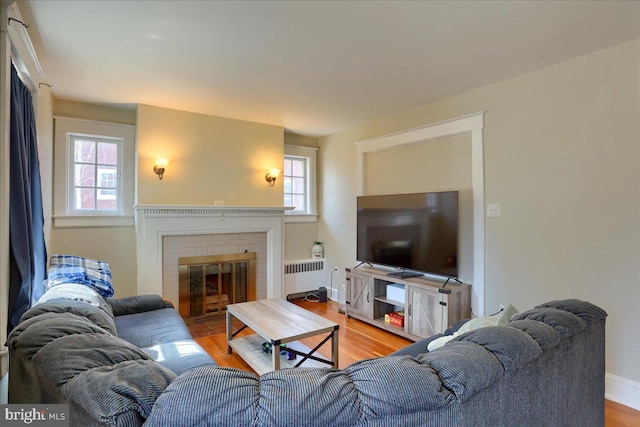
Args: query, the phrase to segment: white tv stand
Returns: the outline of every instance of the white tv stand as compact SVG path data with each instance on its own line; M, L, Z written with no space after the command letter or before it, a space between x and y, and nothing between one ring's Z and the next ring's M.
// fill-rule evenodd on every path
M346 269L347 288L346 315L363 321L415 341L443 332L459 320L470 317L471 286L467 284L448 282L444 288L442 283L421 277L400 278L389 276L385 270L361 266L356 269ZM385 313L403 311L405 315L404 327L395 326L384 321ZM388 291L393 290L395 299L388 298ZM396 284L392 289L387 286Z

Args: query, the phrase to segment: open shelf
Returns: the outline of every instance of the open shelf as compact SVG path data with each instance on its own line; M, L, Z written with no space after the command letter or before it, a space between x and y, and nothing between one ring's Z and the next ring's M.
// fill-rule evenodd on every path
M405 302L403 301L399 301L390 299L385 296L379 296L374 298L376 299L374 300L387 304L398 307L405 307Z
M231 348L239 354L245 362L246 362L260 375L273 371L272 364L272 354L266 353L262 350L262 343L266 341L258 335L254 334L235 338L228 343ZM286 355L280 355L280 369L293 368L303 358L299 354L295 360L288 360ZM329 367L329 365L308 358L300 367ZM285 345L290 348L307 353L311 350L304 345L298 342L290 342Z
M384 322L384 317L380 317L382 318L376 318L372 320L372 323L381 328L400 335L406 336L404 332L404 327L397 326L389 323Z

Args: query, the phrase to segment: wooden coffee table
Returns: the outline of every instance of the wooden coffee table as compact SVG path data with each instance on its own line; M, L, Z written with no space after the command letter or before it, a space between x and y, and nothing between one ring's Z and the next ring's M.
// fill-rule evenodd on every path
M226 326L228 353L232 354L233 350L260 375L265 373L283 368L302 367L330 367L338 368L338 335L339 325L282 299L268 299L227 305ZM314 348L310 349L297 341L303 338L328 333L325 339ZM331 339L332 356L330 360L314 355L317 350ZM296 354L296 359L288 360L287 355L280 355L280 344L286 344L286 349ZM244 324L238 331L232 331L232 321L234 317ZM248 327L257 334L236 337L237 334ZM274 351L270 354L263 351L262 346L264 342L270 343Z

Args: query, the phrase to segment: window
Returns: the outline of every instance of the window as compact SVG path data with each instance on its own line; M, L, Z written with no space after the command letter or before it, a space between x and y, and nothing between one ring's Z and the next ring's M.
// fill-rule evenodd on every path
M307 187L308 181L307 165L308 159L303 157L289 156L285 156L284 163L284 205L288 207L293 207L292 214L303 214L307 213L307 199L308 191Z
M55 117L54 164L54 227L133 226L135 147L134 140L135 126L60 117Z
M70 169L72 176L70 180L72 187L70 193L70 212L84 214L98 212L106 214L119 214L121 210L121 192L118 178L120 174L120 148L122 144L122 138L114 139L91 135L69 134L69 151L72 157L69 162L74 166Z
M316 158L317 148L300 146L285 145L284 168L283 174L284 184L284 207L293 207L293 210L286 210L285 222L306 222L315 221L317 216L316 209Z

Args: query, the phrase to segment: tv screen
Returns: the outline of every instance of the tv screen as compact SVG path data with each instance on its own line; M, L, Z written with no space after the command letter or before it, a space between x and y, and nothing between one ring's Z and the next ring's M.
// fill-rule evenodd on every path
M361 196L357 198L357 261L421 272L454 277L458 277L458 191L369 196Z

